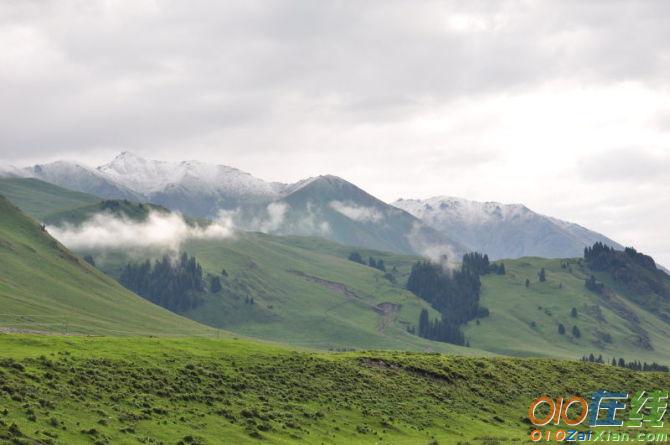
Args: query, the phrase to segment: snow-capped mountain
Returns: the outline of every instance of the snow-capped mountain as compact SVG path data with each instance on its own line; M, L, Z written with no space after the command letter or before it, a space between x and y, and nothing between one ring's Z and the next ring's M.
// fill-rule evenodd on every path
M138 194L118 183L105 177L94 169L74 163L65 161L57 161L50 163L37 165L21 169L18 176L35 178L72 190L87 193L107 199L119 199L140 200L143 198ZM8 175L3 175L0 171L0 176L10 176Z
M0 165L0 177L28 177L30 174L23 169L20 169L11 165Z
M95 169L72 162L60 161L23 168L4 166L0 167L0 177L33 177L66 188L95 195L107 199L126 199L134 201L153 202L195 217L213 217L222 209L233 209L247 203L264 202L279 198L286 185L266 182L240 170L228 166L207 164L195 161L171 162L148 160L128 152L123 152L109 163Z
M221 209L233 209L249 203L270 201L277 198L285 185L266 182L240 170L228 166L208 164L196 161L170 162L148 160L128 152L123 152L111 162L96 169L101 175L138 193L146 200L197 217L214 217Z
M604 236L576 224L539 214L520 204L502 204L494 202L479 202L458 198L441 196L424 200L416 199L400 199L392 204L406 211L440 232L448 234L450 238L467 246L472 250L487 253L492 259L505 258L515 258L527 256L552 257L556 258L582 256L584 247L600 241L617 248L622 248L619 244Z
M562 257L581 256L583 247L601 241L616 247L621 247L608 238L577 225L538 214L521 205L506 205L490 202L484 203L455 198L439 197L423 200L399 200L392 206L370 195L355 185L335 176L318 176L291 184L271 183L229 166L209 164L195 161L171 162L149 160L125 151L105 165L93 168L70 162L60 161L26 168L0 167L0 176L32 177L66 188L108 199L121 199L158 204L192 217L215 218L224 210L244 229L283 234L320 236L345 244L377 249L437 256L446 253L455 258L465 251L474 250L487 253L493 258L508 258L525 256Z
M116 182L145 195L149 195L163 191L178 184L208 192L217 192L234 196L255 196L272 198L277 196L281 186L263 181L254 177L250 174L228 166L208 164L196 161L169 162L144 159L129 152L123 152L111 162L96 169L100 173Z

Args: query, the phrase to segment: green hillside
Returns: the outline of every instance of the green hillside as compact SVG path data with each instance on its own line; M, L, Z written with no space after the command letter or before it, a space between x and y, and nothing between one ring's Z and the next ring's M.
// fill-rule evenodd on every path
M69 211L84 206L94 205L101 200L97 197L83 193L73 191L32 178L0 178L0 194L16 205L28 215L40 221L44 220L51 213Z
M481 304L490 309L490 316L480 320L479 324L471 321L465 330L466 336L474 347L509 355L534 355L552 357L576 358L593 353L609 360L614 356L630 360L655 361L670 364L670 324L659 317L657 312L648 311L634 302L639 296L629 295L621 288L615 289L602 296L585 288L585 280L593 273L582 259L560 260L533 258L523 258L516 260L505 260L506 276L488 275L483 277ZM547 282L539 282L538 275L541 268L546 269ZM582 337L576 338L571 332L573 326L577 326ZM558 329L559 322L566 327L566 335L559 335ZM599 281L608 280L604 273L594 272ZM573 306L577 312L577 318L571 315ZM527 278L531 286L524 286Z
M592 353L603 356L670 364L669 326L665 309L667 301L642 291L647 288L629 277L624 285L608 271L593 271L582 260L550 260L531 258L505 261L507 275L487 275L482 278L481 304L489 309L490 317L468 323L463 329L472 348L462 348L422 339L406 332L417 324L419 312L428 305L404 289L411 266L419 258L371 250L353 248L315 237L283 237L241 232L236 238L222 241L200 241L187 243L183 248L202 264L207 274L220 277L223 288L221 293L204 295L205 303L183 315L207 324L251 336L324 349L392 348L423 351L427 350L477 354L484 350L502 354L576 358ZM70 208L81 203L67 199L63 189L50 189L56 196L49 207L52 221L78 222L102 210L141 220L151 207L117 201L97 202ZM124 252L90 252L101 269L117 278L127 261L142 261L139 257L128 258ZM24 193L14 193L14 199L26 209L47 205L49 195L34 192L45 183L22 183ZM383 259L395 283L378 270L345 260L354 249L364 257ZM583 282L592 274L609 289L604 295L587 290ZM651 273L634 264L627 266L626 273L617 272L616 276L645 277ZM540 284L537 274L544 266L548 280ZM558 335L559 323L566 328L566 335ZM575 325L581 334L578 339L571 333ZM571 317L573 306L579 315ZM431 317L438 317L437 312L431 310ZM531 286L524 287L527 278Z
M469 323L463 329L471 349L423 339L407 331L417 326L420 309L429 308L428 304L404 289L411 267L419 258L340 245L320 238L300 237L281 237L256 233L240 233L232 239L212 241L191 241L183 246L184 250L197 258L207 274L220 277L223 289L219 294L204 294L204 304L182 314L205 324L251 336L309 347L334 350L373 348L452 352L466 354L489 352L508 355L576 358L593 353L609 359L613 357L670 364L670 324L639 304L641 296L628 293L613 283L607 296L592 292L585 287L585 280L593 273L602 281L611 282L606 273L590 270L582 260L554 260L531 258L505 261L507 275L483 275L481 305L489 309L491 316ZM139 262L145 258L129 257L123 252L100 252L82 251L81 254L92 254L101 269L117 278L128 261ZM381 271L346 260L351 251L357 251L365 258L383 259L391 278ZM537 276L542 267L547 271L547 282L540 283ZM558 324L564 324L566 335L558 335ZM579 339L572 334L574 325L580 331ZM440 314L430 308L431 318L438 318ZM578 317L570 315L574 306ZM531 286L524 287L527 278Z
M506 355L578 358L591 353L611 359L612 357L670 364L670 327L663 312L650 309L648 302L656 302L659 296L633 292L620 284L606 272L592 271L582 259L561 260L557 259L524 258L516 260L505 260L506 275L487 274L482 277L481 305L489 309L490 317L468 323L464 330L471 347ZM353 250L360 252L365 259L370 256L383 259L388 268L396 266L398 285L405 285L412 264L419 258L347 247L316 238L281 237L278 242L345 258ZM592 292L585 287L585 281L592 274L609 287L604 295ZM543 267L546 271L547 281L540 284L538 274ZM558 335L559 322L566 327L566 335ZM572 336L573 325L578 327L580 338ZM571 316L573 306L578 317ZM525 287L525 279L530 281L530 287Z
M527 410L532 399L547 393L557 396L586 395L603 388L613 391L666 390L670 385L670 374L633 372L609 366L557 360L449 357L444 355L393 352L305 353L234 339L217 340L126 338L71 338L0 335L0 439L3 443L90 444L277 444L492 445L528 442ZM667 432L669 426L652 429L654 433Z
M121 287L117 282L96 270L72 254L40 228L38 224L23 214L5 199L0 196L0 330L30 330L75 333L88 333L118 335L215 335L213 330L173 314L142 299Z
M148 216L149 212L169 213L170 211L163 207L151 204L143 203L137 203L121 200L105 200L71 209L55 211L44 216L43 221L49 225L60 226L64 224L72 224L77 225L82 223L97 213L104 212L119 217L123 217L132 220L139 221L144 220Z
M622 285L605 272L591 270L582 259L561 260L557 259L523 258L503 261L507 270L505 275L490 274L482 276L481 305L489 309L490 317L469 322L464 331L471 347L506 355L559 357L575 359L593 353L611 359L612 357L670 364L670 327L663 312L650 309L648 302L656 302L659 296L633 292ZM276 241L308 250L346 258L353 249L360 252L364 258L372 256L383 259L388 268L396 266L398 285L405 285L411 266L419 258L347 247L317 238L283 237ZM584 282L592 274L596 275L598 282L606 283L608 291L603 295L587 290ZM540 284L538 274L543 267L546 271L547 281ZM581 336L576 339L571 333L573 326L577 326ZM566 327L566 335L558 335L559 322ZM571 315L573 306L577 312L577 318ZM526 289L525 279L531 283Z
M482 352L443 343L429 341L408 333L407 329L417 323L421 309L428 308L434 316L439 316L427 304L375 269L352 262L341 256L306 249L284 238L257 233L239 233L233 239L190 241L182 249L196 258L207 274L220 277L222 292L203 294L204 304L182 314L206 324L254 337L321 349L350 349L373 348L451 352L469 354ZM126 262L140 262L144 259L135 255L129 258L123 251L108 252L82 251L81 254L92 254L99 268L118 278ZM379 253L390 259L394 255ZM326 245L338 245L323 240ZM405 280L398 274L398 280Z

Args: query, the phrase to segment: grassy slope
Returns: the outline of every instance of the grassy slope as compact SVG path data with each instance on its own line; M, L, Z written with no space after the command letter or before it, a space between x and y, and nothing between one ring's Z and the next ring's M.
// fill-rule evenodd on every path
M24 215L4 198L0 197L0 327L10 328L44 330L62 332L107 334L204 335L214 335L212 330L153 305L124 289L113 280L73 255L41 229L38 224Z
M463 442L473 444L526 443L529 426L524 420L530 401L545 392L557 396L588 393L602 388L625 391L667 389L670 385L670 374L636 373L608 366L556 360L452 357L432 354L382 352L362 352L338 354L297 352L241 340L40 337L0 335L0 407L0 437L8 440L19 430L28 444L27 437L55 444L123 444L155 443L239 444L367 444L424 445L436 440L442 445Z
M488 275L483 278L482 304L491 310L490 318L481 320L480 325L470 322L465 332L472 346L510 355L535 355L556 357L577 358L590 353L601 354L610 361L612 356L670 364L670 326L655 315L645 310L619 295L613 297L614 301L606 300L585 288L584 281L590 274L580 260L569 260L570 268L561 268L561 260L554 260L535 258L503 261L508 273L504 276ZM639 327L647 332L654 350L646 350L635 343ZM547 282L539 283L537 273L543 266L547 272ZM599 341L599 332L610 334L613 340L611 344ZM627 320L626 312L636 314L640 321L638 325ZM570 335L573 324L581 331L581 338L577 339ZM557 333L559 322L565 325L567 332L563 337ZM576 307L579 314L577 318L570 317L571 307ZM528 278L532 285L527 289L524 282ZM534 320L536 327L530 327Z
M611 302L585 289L584 281L591 273L578 258L569 260L569 268L562 268L561 263L567 260L532 258L523 258L516 260L504 260L508 272L505 276L487 275L482 278L482 304L490 309L491 316L477 323L471 322L463 329L472 347L507 355L576 358L593 353L610 359L614 356L627 359L670 364L670 326L656 315L635 304L635 296L629 295L604 274L596 273L598 280L604 282L617 293ZM345 257L351 252L351 248L315 238L285 237L278 241L314 251ZM396 265L400 284L405 283L411 266L418 258L360 249L356 249L365 257L383 258L388 268ZM653 349L643 349L635 341L641 330L649 336ZM537 274L543 266L547 271L548 281L539 283ZM569 334L575 324L582 333L578 340ZM612 335L612 344L607 344L601 340L603 332ZM559 336L558 323L563 323L567 330L567 335ZM638 317L640 323L631 323L626 311ZM579 317L573 318L570 314L572 307L577 307ZM532 282L530 288L525 287L526 277ZM529 326L534 320L537 328Z
M25 213L38 220L43 220L51 213L66 211L98 203L100 199L91 195L69 190L32 178L0 178L0 195L4 196L22 209Z
M383 273L327 252L308 250L280 237L254 233L242 233L232 239L212 241L190 241L183 249L197 258L207 273L220 274L224 268L229 276L221 278L223 290L220 294L207 294L203 305L185 314L189 318L245 335L309 347L324 349L378 348L449 352L467 354L485 354L484 352L426 340L406 332L406 328L417 323L421 309L429 307L422 300L384 278ZM121 267L128 259L117 253L107 253L96 260L99 267L117 277ZM384 314L384 302L395 305L393 309ZM247 298L254 298L254 305L246 303Z
M245 334L322 348L399 348L464 352L461 348L428 342L406 334L404 328L415 323L424 304L401 289L416 258L364 249L356 249L365 257L383 258L388 268L397 267L398 286L392 286L378 271L343 260L355 249L318 238L300 237L277 237L249 234L232 241L219 243L201 242L186 246L190 253L195 254L209 272L218 274L224 266L231 274L223 281L225 289L222 294L209 297L207 304L187 315L210 324L235 330ZM670 363L669 326L654 315L627 300L623 300L624 309L639 316L641 322L635 327L609 302L586 290L582 282L588 272L574 260L570 270L561 269L560 260L530 259L505 261L509 273L502 277L489 275L483 278L482 302L493 314L478 325L472 323L464 330L473 347L513 355L540 355L575 358L588 353ZM18 204L34 214L44 208L45 217L65 218L90 214L99 204L80 205L79 200L95 199L35 180L0 180L0 188L12 183L19 191L12 194ZM350 298L291 270L343 284L361 298ZM400 311L389 318L379 315L372 307L383 302L402 304ZM572 325L577 325L583 334L581 339L557 335L558 322L565 324L569 334ZM641 349L634 341L640 328L648 335L654 350ZM549 272L548 283L537 283L537 271L544 266ZM611 345L598 340L598 335L607 332L614 338ZM598 278L620 293L624 293L604 275ZM574 305L581 315L576 320L568 315ZM244 303L246 296L255 298L256 304L252 306ZM109 269L114 270L114 255L108 255ZM534 284L527 290L523 284L527 277ZM381 320L391 321L380 332ZM601 310L602 318L594 312L596 306ZM530 322L535 321L537 328L531 328Z

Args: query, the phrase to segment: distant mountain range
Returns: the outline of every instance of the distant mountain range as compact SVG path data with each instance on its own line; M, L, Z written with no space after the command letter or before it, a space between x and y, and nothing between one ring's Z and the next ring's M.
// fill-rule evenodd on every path
M406 211L441 233L448 233L451 238L473 250L487 253L492 259L532 256L551 258L563 258L581 256L585 246L590 246L599 241L618 249L623 248L620 244L600 234L579 225L536 213L521 204L502 204L495 202L480 202L451 197L434 197L426 200L414 199L400 199L392 204Z
M91 194L97 197L155 203L197 218L231 217L237 226L246 230L286 235L304 235L319 236L344 244L404 253L421 254L435 257L444 254L453 258L472 250L484 252L493 258L515 258L523 256L562 257L581 256L584 247L598 241L620 248L619 244L604 236L575 224L538 214L521 205L507 205L440 197L426 200L402 199L389 205L343 179L329 175L310 178L291 184L267 182L232 167L192 161L172 162L149 160L125 151L107 164L92 168L69 162L61 161L24 168L0 166L0 177L31 177L72 190Z

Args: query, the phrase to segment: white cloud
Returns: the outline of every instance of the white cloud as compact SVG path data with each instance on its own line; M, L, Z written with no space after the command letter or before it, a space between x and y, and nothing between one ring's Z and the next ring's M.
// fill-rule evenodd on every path
M238 221L237 223L240 229L251 231L259 231L265 233L271 233L275 232L281 228L284 222L286 213L289 210L290 206L284 203L274 202L268 205L265 210L266 215L252 218L251 221L243 222Z
M667 153L670 142L667 74L670 70L670 2L548 1L445 2L265 2L196 0L191 2L65 0L56 2L0 2L0 162L20 164L66 158L98 165L125 148L153 158L182 161L186 157L236 166L265 179L287 182L326 173L344 177L384 200L449 194L473 199L523 203L540 212L577 222L627 244L634 244L670 265L670 247L659 248L658 240L666 239L663 223L670 218L670 177L638 161L627 166L621 150L635 147ZM583 168L590 159L611 157L621 172Z
M349 203L344 203L340 201L332 201L328 204L331 208L353 220L360 222L378 222L384 218L384 216L382 212L376 208L359 206Z
M67 247L75 250L82 249L110 250L127 249L157 249L175 252L179 250L181 244L190 239L224 239L233 236L232 222L223 219L206 226L194 226L187 224L181 215L174 213L150 212L146 219L142 221L137 221L107 213L98 213L79 225L50 226L46 227L49 233Z

